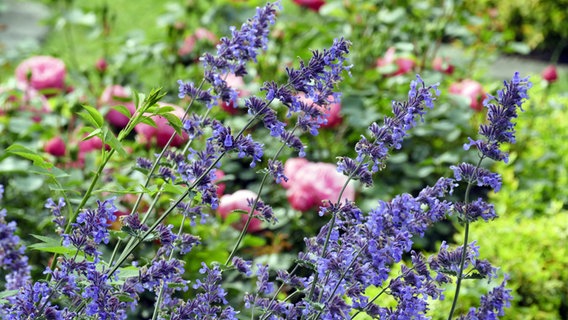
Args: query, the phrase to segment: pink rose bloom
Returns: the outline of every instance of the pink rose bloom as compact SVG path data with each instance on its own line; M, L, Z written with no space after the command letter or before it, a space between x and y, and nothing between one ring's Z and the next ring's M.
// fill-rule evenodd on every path
M248 199L256 199L257 194L255 192L248 190L240 190L232 194L227 194L221 197L219 204L219 206L217 210L220 216L224 219L234 210L240 210L249 211L250 209L248 205ZM253 217L248 227L247 232L252 233L260 231L262 229L261 225L262 221L258 219ZM248 214L241 214L241 221L234 224L233 226L238 230L242 230L249 216ZM256 211L255 215L259 213Z
M391 46L386 52L383 58L378 58L375 65L379 68L394 65L398 68L394 72L384 75L387 77L402 75L411 72L415 65L415 63L413 59L406 57L395 57L395 48Z
M478 112L483 110L483 101L487 96L482 86L479 82L470 79L466 79L459 82L450 85L449 92L467 98L469 102L470 108Z
M229 73L225 80L228 86L234 89L238 92L238 97L246 97L250 95L250 91L245 88L245 84L242 77L237 76L232 73ZM238 114L238 108L234 107L233 102L226 103L225 101L220 101L220 105L221 109L232 115Z
M553 83L553 82L557 81L558 77L556 66L552 65L549 65L543 70L541 75L543 79L549 83Z
M54 137L47 142L44 147L45 152L46 152L56 157L61 157L65 155L66 151L66 147L65 143L61 137Z
M104 73L107 69L108 65L106 60L104 58L100 58L96 61L95 65L95 69L100 73Z
M101 105L110 106L122 105L126 107L130 112L131 116L134 114L136 109L134 103L129 101L120 101L115 98L124 98L128 99L131 97L130 93L128 89L119 85L113 85L107 87L103 92L100 98ZM110 124L120 129L124 128L127 124L130 119L123 114L116 110L111 108L107 113L105 117Z
M333 128L338 126L342 122L341 109L341 104L339 103L331 102L335 99L330 95L328 99L331 103L326 107L316 104L312 104L317 108L323 113L327 122L319 124L321 128ZM309 104L314 102L310 99L305 97L305 94L302 93L298 95L299 99Z
M51 112L49 103L46 97L35 90L31 88L24 90L13 88L6 88L0 87L0 94L7 94L7 98L1 106L0 104L0 115L3 115L8 112L17 110L30 112L33 114L32 119L33 121L37 122L41 121L41 115Z
M218 41L217 37L213 33L206 29L202 28L198 28L195 33L185 38L185 39L182 45L178 50L178 56L184 56L190 54L194 51L196 43L201 40L205 40L211 43L212 45L217 43Z
M333 202L337 201L340 192L347 179L347 177L336 171L337 167L333 164L318 162L319 163L310 162L301 158L291 158L285 163L284 170L284 174L290 179L282 185L287 189L287 198L293 208L300 211L307 211L315 207L323 205L322 201L329 200ZM342 196L341 200L354 200L355 196L355 190L352 184L349 182Z
M219 183L217 182L225 177L225 173L221 170L220 169L216 169L215 172L216 178L214 182L216 185L217 183L217 189L216 191L217 197L221 198L225 191L226 187L225 183Z
M316 12L319 12L319 10L326 2L323 0L293 0L297 5L308 8L309 9Z
M25 60L19 64L15 71L16 79L19 85L20 85L24 88L31 88L36 90L51 89L56 89L63 90L66 71L65 65L62 60L48 56L35 56Z
M103 143L100 137L96 136L93 137L87 140L83 140L79 142L78 146L79 150L79 153L87 153L96 150L101 150L103 147ZM110 148L107 144L106 148L108 149Z
M153 116L152 118L158 127L154 127L144 123L140 123L135 126L134 130L138 133L140 141L150 147L154 143L160 148L165 147L172 134L175 132L174 128L170 126L166 118L159 116ZM170 145L174 147L179 147L189 140L188 135L184 132L182 136L177 133ZM175 108L171 113L177 116L181 119L185 113L183 109L179 106L162 103L157 104L161 106L171 106Z
M432 65L433 69L440 72L450 75L453 74L454 70L454 65L450 64L447 59L443 59L442 57L437 57L433 60Z

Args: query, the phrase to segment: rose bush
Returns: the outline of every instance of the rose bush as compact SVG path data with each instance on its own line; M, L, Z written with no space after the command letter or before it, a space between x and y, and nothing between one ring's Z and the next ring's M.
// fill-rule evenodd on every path
M49 56L34 56L23 61L19 64L15 71L17 82L24 88L31 88L38 91L50 89L54 89L59 91L63 91L65 86L66 67L63 61L57 58Z

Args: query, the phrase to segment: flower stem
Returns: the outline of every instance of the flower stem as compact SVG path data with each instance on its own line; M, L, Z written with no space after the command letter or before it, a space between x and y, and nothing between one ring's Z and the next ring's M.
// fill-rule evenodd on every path
M465 222L464 238L463 243L462 252L460 260L459 270L457 276L455 293L448 319L451 320L455 311L461 287L465 262L467 254L467 246L469 235L469 228L470 224L467 216L467 212L465 212L463 217ZM472 186L473 186L472 180L474 180L485 156L481 156L478 162L472 177L468 183L465 194L464 199L465 204L469 203L469 198Z

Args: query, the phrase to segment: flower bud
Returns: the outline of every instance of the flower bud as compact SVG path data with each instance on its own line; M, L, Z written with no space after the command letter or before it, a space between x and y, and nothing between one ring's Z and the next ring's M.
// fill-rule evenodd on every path
M542 78L546 81L550 83L557 81L558 77L557 70L556 66L552 65L548 65L542 72Z

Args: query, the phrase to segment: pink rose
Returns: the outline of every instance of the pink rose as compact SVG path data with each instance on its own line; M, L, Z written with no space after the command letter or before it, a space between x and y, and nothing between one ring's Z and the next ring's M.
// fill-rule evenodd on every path
M213 33L206 29L202 28L198 28L195 33L185 38L185 39L182 45L178 50L178 56L185 56L190 54L194 51L197 41L204 40L208 42L213 45L217 43L218 41L217 37Z
M450 64L447 59L443 59L442 57L437 57L433 60L432 65L433 69L440 72L450 75L453 74L454 70L454 65Z
M348 178L336 171L337 167L333 164L318 162L319 163L310 162L304 159L292 158L287 161L284 167L284 174L289 178L288 182L282 185L287 189L287 198L293 208L300 211L307 211L317 206L323 205L322 201L329 200L333 202L338 200L339 194ZM341 199L355 200L355 189L350 182L346 187Z
M66 151L66 147L65 143L61 137L54 137L47 142L44 147L45 152L46 152L56 157L61 157L65 155Z
M134 129L138 133L140 141L148 146L152 145L154 143L160 148L165 147L172 134L175 132L174 128L170 126L168 120L161 116L153 116L152 118L156 124L156 127L143 123L137 124ZM189 140L188 135L184 132L182 136L176 134L170 145L174 147L179 147ZM157 103L162 106L171 106L175 108L171 113L177 116L181 119L185 112L181 107L163 103Z
M225 173L221 170L216 168L215 172L216 178L214 182L216 184L217 184L217 188L216 193L219 198L223 195L226 188L226 187L225 183L219 183L217 182L221 180L225 177Z
M317 104L313 104L313 101L310 99L305 97L304 93L298 95L299 99L306 103L311 104L311 103L323 113L327 122L319 124L321 128L333 128L338 126L342 122L341 109L341 104L333 102L334 100L333 96L329 95L328 99L331 103L327 105L327 108Z
M396 71L384 75L387 77L402 75L411 72L415 65L415 63L413 59L406 57L396 57L395 54L396 49L394 47L390 47L386 52L383 58L378 58L375 65L379 68L396 65Z
M481 84L474 80L466 79L459 82L451 84L449 90L450 93L462 96L468 99L469 104L472 109L478 112L483 110L483 101L487 96Z
M316 12L319 12L319 10L326 2L323 0L293 0L294 2L295 3L300 6L305 7Z
M217 210L220 216L224 219L234 210L238 210L249 211L250 209L248 205L248 199L256 199L257 194L252 191L248 190L240 190L232 194L227 194L221 197L219 204L219 206ZM248 227L247 232L252 233L260 231L262 228L262 221L258 219L253 217ZM248 214L241 214L241 221L234 224L233 226L238 230L242 230L249 216ZM254 215L258 214L256 211Z
M549 65L543 70L541 75L543 79L549 83L553 83L553 82L557 81L558 77L557 69L556 66L552 65Z
M115 98L120 98L129 99L131 96L128 88L123 87L119 85L113 85L107 87L103 92L100 98L101 105L110 106L122 105L126 107L130 112L131 117L134 114L136 109L134 103L129 101L120 101ZM130 119L123 114L116 110L111 108L107 113L105 117L110 124L120 129L124 128L127 124Z
M101 58L97 60L95 64L95 67L98 72L102 74L103 73L107 70L108 65L106 60L103 58Z
M8 97L0 107L0 115L4 115L6 113L18 110L19 111L25 111L33 113L32 120L35 122L41 122L41 114L46 114L51 111L49 103L46 97L35 90L31 88L24 90L13 88L6 88L0 87L0 94L4 94Z
M25 60L19 64L15 71L17 83L24 88L31 88L39 91L46 89L56 89L63 90L66 71L64 62L62 60L48 56L35 56Z
M245 84L242 77L235 76L233 73L229 73L225 80L228 86L234 89L238 92L238 97L246 97L250 95L250 91L245 88ZM224 101L220 101L220 105L221 109L232 115L237 114L239 109L234 106L232 101L228 103Z

